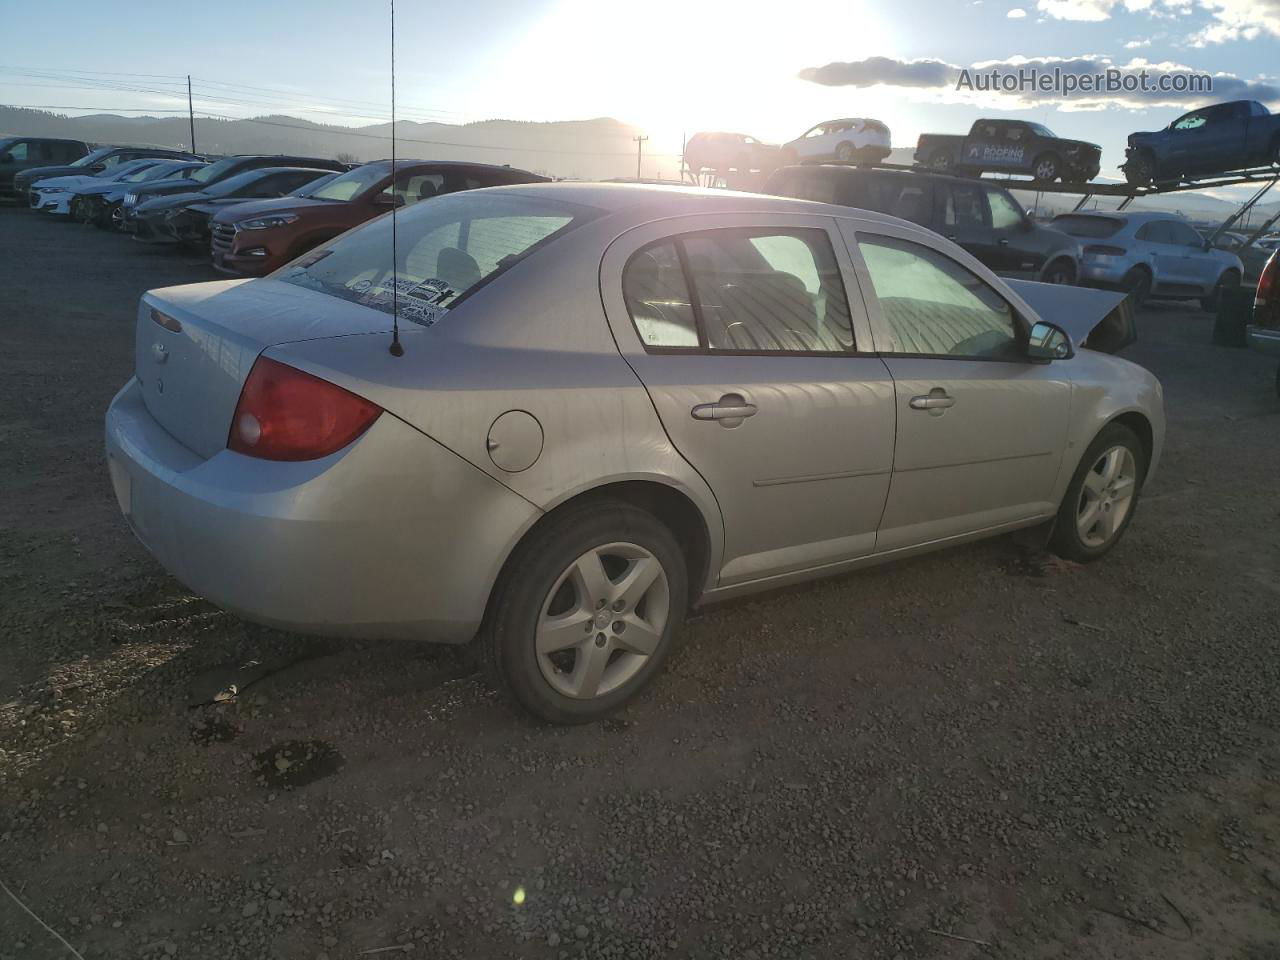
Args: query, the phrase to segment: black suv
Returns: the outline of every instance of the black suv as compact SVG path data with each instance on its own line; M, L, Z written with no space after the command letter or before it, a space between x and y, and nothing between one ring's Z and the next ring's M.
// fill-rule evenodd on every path
M82 141L40 137L15 137L0 138L0 196L24 196L25 192L15 191L14 180L17 175L30 169L53 164L66 164L80 159L90 152L89 146Z
M917 223L955 242L994 272L1004 276L1055 283L1074 284L1079 276L1080 252L1078 242L1060 231L1036 225L1006 189L980 180L928 172L833 165L783 167L770 176L763 189L764 193L836 204L884 213Z
M181 151L161 147L139 146L104 146L82 156L73 162L32 167L16 174L13 179L13 191L19 197L30 201L31 185L38 180L60 176L93 175L130 161L149 157L187 160L203 158Z

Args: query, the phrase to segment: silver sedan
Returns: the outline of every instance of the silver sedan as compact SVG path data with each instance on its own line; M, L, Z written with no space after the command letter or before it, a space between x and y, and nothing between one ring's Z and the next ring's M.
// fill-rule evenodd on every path
M188 587L252 621L312 633L476 643L494 682L535 715L556 722L580 722L616 709L660 670L691 607L1036 525L1052 526L1053 549L1080 562L1099 558L1119 541L1160 456L1164 433L1161 386L1148 372L1109 353L1132 336L1122 295L1000 279L955 245L916 225L880 214L789 199L679 188L561 183L480 190L435 199L398 213L396 258L387 215L258 280L206 283L148 291L138 309L135 374L106 413L107 460L120 507L140 541Z

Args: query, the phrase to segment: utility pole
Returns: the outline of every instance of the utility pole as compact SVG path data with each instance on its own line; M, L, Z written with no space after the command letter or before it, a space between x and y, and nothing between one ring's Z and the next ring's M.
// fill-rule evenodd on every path
M687 132L682 132L682 147L679 172L679 180L683 183L686 178L686 173L687 165L685 157L687 146Z
M637 167L636 178L638 182L641 178L641 167L643 143L650 138L647 136L634 136L633 141L637 143Z
M194 117L192 101L191 78L189 74L187 77L188 97L189 114L190 136L190 150L193 154L196 149L194 121Z

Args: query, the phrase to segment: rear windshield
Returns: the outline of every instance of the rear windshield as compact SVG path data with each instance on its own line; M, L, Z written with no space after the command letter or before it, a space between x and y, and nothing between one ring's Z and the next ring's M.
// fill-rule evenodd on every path
M1123 225L1123 221L1109 217L1082 215L1064 215L1056 218L1052 221L1051 226L1072 236L1084 238L1103 238L1112 236L1120 230Z
M200 169L191 175L191 179L199 183L212 183L226 171L242 163L245 158L239 157L228 157Z
M88 166L96 162L103 157L112 152L113 148L108 147L106 148L100 148L71 163L70 166L75 167L81 167Z
M302 194L311 198L341 201L349 201L368 188L376 184L389 175L389 169L379 164L371 164L359 167L335 177L315 191L310 191Z
M530 254L591 217L590 209L539 198L488 193L460 192L401 210L396 216L398 255L395 276L400 318L430 326L472 292ZM391 216L385 215L272 274L274 278L392 314Z

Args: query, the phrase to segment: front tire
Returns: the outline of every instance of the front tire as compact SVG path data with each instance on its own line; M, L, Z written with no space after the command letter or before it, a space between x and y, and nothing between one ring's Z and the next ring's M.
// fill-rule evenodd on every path
M836 152L836 159L841 163L852 163L855 157L855 151L851 143L843 142L838 145Z
M658 671L675 646L679 626L688 604L688 578L685 558L672 532L652 515L620 500L598 499L571 506L547 519L518 547L501 575L477 644L486 674L496 687L536 717L557 724L580 724L606 716L637 694Z
M1140 150L1129 158L1124 167L1126 182L1130 185L1140 186L1149 184L1154 181L1156 173L1154 159L1148 151Z
M1221 302L1223 290L1228 288L1233 289L1239 287L1241 283L1240 274L1234 270L1227 270L1219 279L1212 293L1208 296L1200 299L1201 308L1207 312L1216 313Z
M1076 280L1076 270L1074 264L1063 257L1050 263L1041 279L1041 282L1063 285L1073 285Z
M1147 466L1145 451L1137 435L1123 424L1111 423L1100 432L1082 458L1069 484L1058 512L1050 546L1057 555L1078 562L1089 562L1101 558L1117 544L1131 521L1137 506Z

